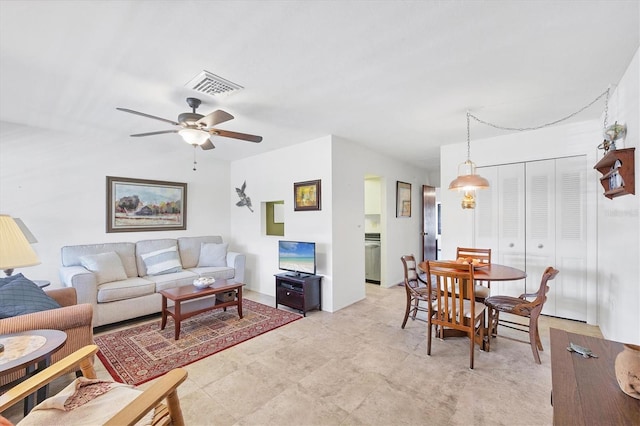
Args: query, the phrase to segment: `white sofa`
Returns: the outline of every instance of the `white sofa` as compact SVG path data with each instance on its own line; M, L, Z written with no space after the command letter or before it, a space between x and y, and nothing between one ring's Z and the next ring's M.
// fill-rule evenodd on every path
M244 254L229 251L220 236L203 236L201 237L184 237L176 239L159 239L130 242L79 245L62 247L60 277L62 285L76 288L78 304L89 303L93 305L93 327L100 326L155 313L161 312L161 296L158 292L163 289L193 284L194 278L207 277L232 279L243 283L246 259ZM163 256L169 256L170 260L162 259L151 265L151 259L159 259Z

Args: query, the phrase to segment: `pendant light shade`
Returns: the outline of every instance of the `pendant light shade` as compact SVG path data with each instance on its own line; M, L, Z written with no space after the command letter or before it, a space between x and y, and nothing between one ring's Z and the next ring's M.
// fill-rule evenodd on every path
M473 191L480 189L489 189L489 181L476 173L476 164L470 160L470 116L467 110L467 160L459 165L457 178L452 181L449 186L449 190L456 190L465 192L462 204L462 209L471 209L475 208L475 199Z
M458 166L458 177L451 182L449 186L449 190L454 190L469 191L477 189L489 189L489 183L486 179L475 173L475 165L472 161L468 160Z

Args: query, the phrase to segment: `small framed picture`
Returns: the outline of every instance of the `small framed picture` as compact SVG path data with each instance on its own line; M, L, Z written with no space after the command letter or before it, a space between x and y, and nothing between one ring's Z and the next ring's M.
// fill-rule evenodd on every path
M396 217L411 217L411 184L405 182L397 181L396 196Z
M311 181L299 182L294 183L294 211L321 210L321 180L315 180Z

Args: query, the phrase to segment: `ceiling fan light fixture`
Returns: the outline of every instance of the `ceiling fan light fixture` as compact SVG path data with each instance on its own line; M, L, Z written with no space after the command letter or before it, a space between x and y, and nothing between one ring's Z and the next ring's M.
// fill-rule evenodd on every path
M178 132L181 136L185 142L191 145L203 145L209 138L209 133L205 131L196 129L186 128L179 131Z

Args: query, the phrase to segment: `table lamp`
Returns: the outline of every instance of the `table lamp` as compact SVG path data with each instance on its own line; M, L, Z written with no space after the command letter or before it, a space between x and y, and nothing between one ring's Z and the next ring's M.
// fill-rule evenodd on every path
M0 215L0 269L4 270L6 275L10 276L15 268L37 265L41 263L38 257L31 246L28 238L35 242L35 239L20 219L14 219L8 215ZM20 224L24 227L26 233L21 229Z

